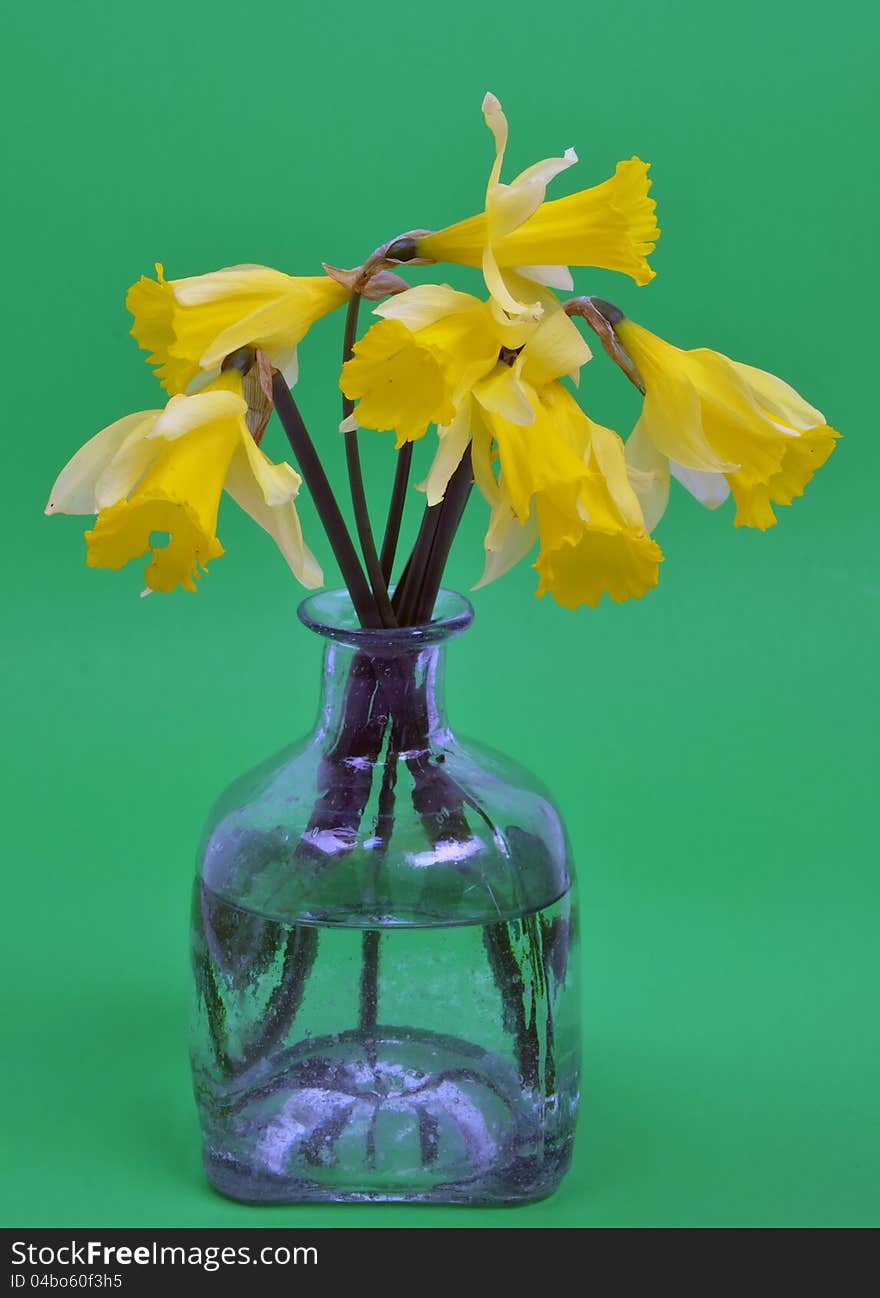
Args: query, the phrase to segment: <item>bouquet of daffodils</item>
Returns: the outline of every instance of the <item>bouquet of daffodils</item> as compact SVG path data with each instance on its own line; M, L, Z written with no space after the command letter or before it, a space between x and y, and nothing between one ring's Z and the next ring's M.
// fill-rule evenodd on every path
M496 147L482 211L439 231L411 230L380 246L362 265L347 271L325 264L323 275L296 277L259 265L241 265L183 279L142 278L127 292L133 334L170 398L163 407L127 415L100 431L73 456L52 487L46 513L97 514L86 535L88 566L114 569L147 555L146 591L195 590L199 572L225 552L216 531L223 489L274 539L297 579L309 589L323 584L322 570L303 537L294 500L306 481L360 622L366 627L406 626L429 621L453 540L474 485L490 510L481 585L500 577L537 547L538 596L548 592L566 608L639 597L657 584L662 552L651 535L666 507L672 477L709 510L735 499L735 525L765 529L776 522L774 506L790 504L832 452L837 435L821 414L779 378L705 348L686 352L652 334L604 299L573 294L570 265L619 271L644 286L654 275L648 260L659 234L646 163L633 156L599 185L548 201L548 184L577 161L574 151L533 164L509 183L501 180L509 127L497 98L487 93L481 108ZM318 318L345 307L341 373L342 421L358 548L291 393L298 374L297 347ZM584 327L645 397L640 417L627 441L589 418L572 390L591 355ZM373 530L360 465L359 430L394 433L396 460L382 539ZM415 443L434 427L435 452L420 490L427 499L414 547L398 573L395 562ZM482 269L486 293L478 297L438 282L409 287L400 267L453 262ZM284 427L297 467L267 459L261 440L273 408ZM360 300L374 301L377 320L358 338Z

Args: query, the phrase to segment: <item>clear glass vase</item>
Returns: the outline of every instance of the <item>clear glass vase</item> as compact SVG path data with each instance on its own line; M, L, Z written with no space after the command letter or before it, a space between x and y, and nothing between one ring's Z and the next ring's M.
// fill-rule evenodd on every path
M452 1203L514 1203L542 1197L556 1188L570 1161L579 1093L579 968L572 865L561 818L545 788L518 764L453 734L445 716L441 685L447 642L470 626L472 609L463 597L443 591L430 624L390 631L358 629L345 592L322 592L301 604L300 620L326 640L319 714L315 732L237 781L222 795L206 826L194 896L192 945L195 985L191 1054L208 1178L224 1194L250 1202L390 1200Z

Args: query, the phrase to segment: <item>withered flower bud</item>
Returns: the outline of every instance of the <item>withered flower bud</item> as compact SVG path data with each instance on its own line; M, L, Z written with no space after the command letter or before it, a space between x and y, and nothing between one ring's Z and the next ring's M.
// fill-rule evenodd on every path
M635 363L620 341L613 327L626 318L624 314L615 304L597 297L582 296L571 299L564 303L564 309L569 316L577 316L584 319L598 336L606 352L615 363L644 396L645 385Z
M392 242L385 251L385 257L389 260L400 262L410 262L417 256L417 247L415 238L411 235L406 235Z
M243 375L247 373L253 365L255 360L255 352L251 346L247 345L237 349L225 357L221 366L221 370L236 369Z
M617 324L625 318L624 313L614 304L604 299L594 296L588 299L592 304L608 322L613 326Z
M410 286L404 279L388 269L380 268L372 270L368 264L349 269L338 268L325 263L321 263L327 275L345 287L351 292L357 292L366 299L375 301L407 290Z

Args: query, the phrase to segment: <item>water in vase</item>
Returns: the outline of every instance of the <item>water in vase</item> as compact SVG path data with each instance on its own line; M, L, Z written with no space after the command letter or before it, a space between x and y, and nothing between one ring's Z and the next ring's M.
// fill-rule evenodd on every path
M573 987L578 971L576 916L570 893L531 913L485 923L394 925L380 929L345 923L291 925L231 904L199 881L195 890L193 944L196 992L192 1040L194 1075L202 1120L207 1171L215 1187L249 1201L372 1200L515 1202L554 1189L569 1162L578 1093L578 1038Z

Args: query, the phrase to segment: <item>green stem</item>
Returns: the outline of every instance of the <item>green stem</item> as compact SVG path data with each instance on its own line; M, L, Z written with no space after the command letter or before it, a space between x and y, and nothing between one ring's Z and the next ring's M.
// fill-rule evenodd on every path
M352 429L344 434L351 495L358 535L368 578L382 626L397 626L396 616L389 597L387 583L383 573L371 526L364 485L358 445L357 429ZM343 349L343 365L352 355L356 335L360 296L357 291L352 291L346 316ZM354 407L353 401L343 395L342 406L344 420L352 414Z

